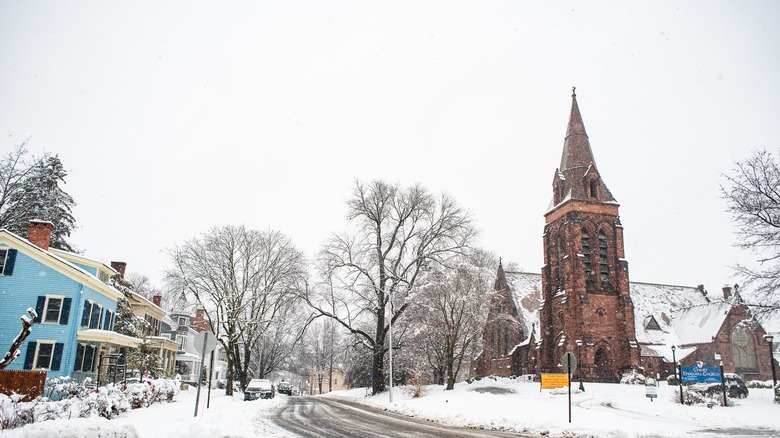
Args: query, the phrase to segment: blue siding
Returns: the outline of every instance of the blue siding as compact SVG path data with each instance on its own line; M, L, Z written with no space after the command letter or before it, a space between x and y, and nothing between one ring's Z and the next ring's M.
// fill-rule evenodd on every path
M37 323L33 325L31 333L20 349L21 355L7 368L11 370L23 369L28 348L38 340L51 341L63 344L61 362L59 371L48 371L47 378L71 375L73 370L77 347L76 335L78 330L84 330L80 326L84 300L90 300L113 312L116 312L116 301L54 270L19 251L16 258L13 274L9 276L0 276L0 346L9 346L21 329L20 316L27 314L26 308L36 308L39 296L56 295L71 299L69 313L67 325L55 323Z

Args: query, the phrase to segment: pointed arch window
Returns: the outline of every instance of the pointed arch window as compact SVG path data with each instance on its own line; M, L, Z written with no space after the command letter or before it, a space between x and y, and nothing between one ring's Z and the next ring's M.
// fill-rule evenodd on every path
M756 363L756 355L753 343L750 335L744 327L737 326L732 333L732 345L734 365L735 369L740 370L754 370L757 368Z
M556 260L556 271L557 269L556 278L557 282L556 289L561 290L563 289L562 270L562 260L563 251L561 246L563 242L559 234L558 233L556 244L556 253L557 251Z
M584 268L586 280L586 284L592 282L592 269L591 252L591 248L590 237L586 228L582 228L582 234L581 238L582 242L582 248L584 259Z
M604 232L600 231L598 235L599 243L599 261L600 279L602 284L602 288L606 288L609 283L609 277L608 252L608 245L607 238Z

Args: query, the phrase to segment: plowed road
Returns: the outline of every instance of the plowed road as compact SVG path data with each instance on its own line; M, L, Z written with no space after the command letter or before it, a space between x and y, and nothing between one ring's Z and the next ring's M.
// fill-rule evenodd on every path
M302 437L335 437L356 438L379 437L461 437L466 438L489 437L514 437L525 436L518 433L513 433L446 426L415 418L387 412L340 400L318 397L290 397L287 405L270 418L277 426Z

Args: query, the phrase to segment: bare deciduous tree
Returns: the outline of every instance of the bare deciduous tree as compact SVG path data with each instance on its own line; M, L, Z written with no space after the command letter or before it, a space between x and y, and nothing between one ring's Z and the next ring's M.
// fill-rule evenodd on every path
M758 255L759 268L753 268L742 265L737 266L737 272L745 281L744 286L750 286L756 295L756 302L750 303L757 314L775 314L780 311L780 162L767 151L755 151L749 158L737 162L732 173L723 175L727 182L721 186L722 193L728 204L728 210L737 226L738 246L749 250Z
M306 299L318 316L331 317L357 337L372 354L372 389L374 394L385 390L384 358L389 347L386 341L390 320L395 325L413 300L419 275L424 266L440 263L460 253L468 246L475 234L470 217L453 199L446 195L437 198L419 185L403 188L378 180L367 184L358 182L348 203L347 217L352 230L328 240L320 254L319 265L323 280L319 286L307 290Z
M194 298L197 305L206 309L207 322L225 349L228 363L226 390L232 395L232 384L235 379L244 388L252 377L250 372L251 356L256 346L282 311L288 308L298 295L297 290L303 282L305 271L303 256L284 235L276 231L263 232L247 229L243 226L223 226L209 231L170 250L173 267L166 272L166 281L173 290L182 290Z

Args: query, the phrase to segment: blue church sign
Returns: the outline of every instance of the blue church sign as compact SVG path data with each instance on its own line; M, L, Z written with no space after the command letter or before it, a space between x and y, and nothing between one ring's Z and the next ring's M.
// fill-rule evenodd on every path
M698 383L706 383L721 382L720 367L711 367L707 366L702 362L697 362L694 366L688 367L681 367L682 380L683 382Z

